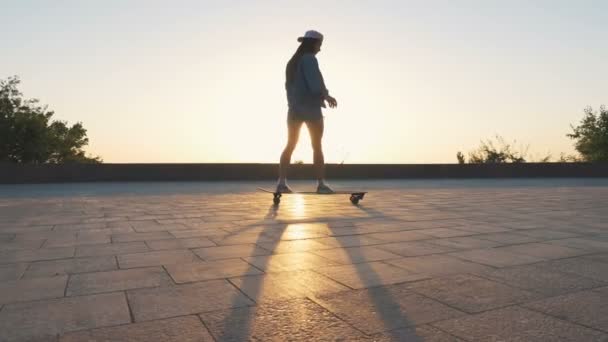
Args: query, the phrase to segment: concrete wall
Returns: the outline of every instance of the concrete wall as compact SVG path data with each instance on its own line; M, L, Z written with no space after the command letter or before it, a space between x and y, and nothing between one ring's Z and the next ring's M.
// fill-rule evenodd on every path
M23 165L8 163L0 163L0 184L37 183L70 182L129 181L169 181L246 180L269 180L277 178L277 164L96 164L34 165ZM563 177L608 177L608 163L526 163L524 164L389 164L329 164L326 166L328 179L376 179L409 178L528 178L544 177L548 178ZM289 179L307 179L314 178L312 165L291 165Z

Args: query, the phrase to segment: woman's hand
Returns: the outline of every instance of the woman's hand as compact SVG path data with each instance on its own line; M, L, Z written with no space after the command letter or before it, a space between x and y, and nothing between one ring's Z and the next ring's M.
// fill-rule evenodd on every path
M324 100L327 101L331 109L332 108L336 108L337 106L337 100L333 97L329 95L325 95L327 96L324 96Z

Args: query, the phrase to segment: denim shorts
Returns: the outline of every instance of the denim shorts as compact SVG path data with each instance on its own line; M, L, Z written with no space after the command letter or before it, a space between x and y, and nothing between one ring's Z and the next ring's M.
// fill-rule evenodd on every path
M318 111L313 110L311 111L301 112L299 111L297 112L293 110L288 110L288 114L287 118L288 120L309 121L316 121L322 119L323 119L322 110L321 112L320 107Z

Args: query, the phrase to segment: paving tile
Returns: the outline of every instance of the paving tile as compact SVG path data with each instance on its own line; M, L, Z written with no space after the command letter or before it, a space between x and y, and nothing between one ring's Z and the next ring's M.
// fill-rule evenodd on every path
M46 238L45 234L51 234L55 233L51 231L53 227L52 225L38 225L36 226L17 226L3 227L0 231L4 234L13 234L11 233L17 234L17 236L23 239L27 239L27 237L33 237L38 240L42 235Z
M207 261L224 259L246 257L270 255L271 252L254 244L245 244L243 245L236 245L226 246L210 247L193 249L192 251L202 259Z
M12 251L32 249L37 249L41 247L45 240L43 239L39 239L35 240L16 240L5 242L0 242L0 252L5 251Z
M375 334L396 329L409 327L462 316L464 313L428 298L414 293L399 286L379 287L361 290L341 292L318 298L314 300L341 319L367 334Z
M557 259L570 257L583 255L589 253L582 250L562 246L543 243L525 243L527 244L514 245L502 247L497 247L496 249L515 254L520 254L545 259Z
M110 237L104 234L84 234L81 236L75 236L67 238L51 238L47 239L43 246L44 248L63 247L67 247L84 245L99 244L110 243Z
M555 240L546 241L546 243L558 245L568 247L581 249L590 252L608 252L608 241L593 240L590 238L569 238L565 239Z
M0 341L31 341L48 340L56 336L54 335L72 331L124 324L131 322L128 308L124 293L110 293L104 294L21 303L6 305L0 312Z
M320 268L329 265L334 265L337 264L329 260L308 252L303 252L299 253L294 253L263 256L259 256L243 258L244 260L265 272L277 272Z
M67 288L67 296L74 296L88 294L117 291L139 288L166 286L172 284L164 270L160 267L151 267L149 268L141 268L125 270L119 270L100 272L77 274L71 276Z
M467 231L475 233L491 233L508 232L512 230L512 229L503 226L499 226L490 224L474 223L468 222L470 223L465 223L454 227L460 230Z
M585 256L589 259L596 261L605 262L603 263L608 263L608 253L603 253L605 254L596 254Z
M538 241L540 239L527 235L525 235L512 232L503 232L499 233L484 234L476 235L475 238L497 242L504 245L511 244L518 244L534 242Z
M259 244L265 242L272 242L276 243L279 237L272 237L262 234L237 234L235 235L224 235L220 236L214 235L209 237L212 241L218 245L223 246L229 245L252 244Z
M331 247L311 239L307 239L305 240L284 240L268 242L258 242L257 245L269 251L273 254L286 253L290 253L310 251L320 250L327 249L331 248Z
M12 264L0 265L0 282L15 280L19 279L24 273L28 266L28 264L22 263L17 264Z
M601 332L570 323L539 313L515 306L507 308L490 311L474 315L457 318L432 324L444 331L470 341L526 341L533 342L556 341L570 341L574 342L585 341L606 341L608 335Z
M61 248L47 248L32 250L22 250L8 251L0 252L0 264L9 263L29 262L33 261L46 260L60 259L72 257L74 254L74 247L63 247Z
M443 238L451 237L466 236L476 234L473 232L462 230L455 228L433 228L431 229L427 229L421 230L419 231L423 233L434 237Z
M35 262L30 264L23 277L26 278L55 276L59 275L92 272L113 270L117 269L115 257L111 256L104 256L100 257L75 258Z
M174 230L181 230L188 229L188 227L182 224L178 223L160 223L159 220L161 220L160 215L150 215L147 217L140 216L136 218L131 218L129 224L133 227L135 231L140 232L152 232Z
M82 236L86 236L92 234L100 234L108 236L111 236L112 234L129 233L134 233L135 231L129 226L118 226L114 227L102 228L97 229L79 230L77 232L77 236L81 237Z
M486 248L496 247L501 244L493 241L478 239L474 237L454 237L452 238L448 238L428 240L423 242L427 243L454 249L463 250Z
M517 231L517 235L518 234L529 236L536 238L542 241L545 240L563 239L565 238L576 237L579 235L571 232L560 231L547 229L534 229L532 230L523 230Z
M129 242L127 243L116 243L95 245L79 246L76 249L76 257L96 256L113 255L127 254L144 252L149 251L149 249L144 242Z
M546 296L551 296L588 289L595 288L608 285L608 283L574 274L561 272L547 268L535 264L533 265L526 265L490 270L479 275L511 286L543 294Z
M214 280L202 282L166 287L132 290L127 291L129 302L136 322L207 312L222 309L240 307L254 304L239 291L225 280Z
M27 301L63 297L67 280L67 276L58 277L14 280L0 282L0 304L4 304Z
M185 238L202 237L221 236L227 232L219 229L189 229L187 230L170 230L171 235L178 239Z
M608 263L595 260L589 257L582 257L554 260L538 264L538 266L568 273L570 273L597 280L608 282Z
M298 223L294 224L290 224L284 229L280 231L280 240L295 240L317 238L321 237L325 237L331 234L331 231L327 224L328 223Z
M354 247L368 245L373 245L381 243L385 243L385 241L371 238L366 235L350 235L346 236L333 236L321 238L314 239L314 240L330 247Z
M217 246L212 241L205 237L193 237L195 238L174 239L154 240L150 241L146 241L146 243L150 249L155 250L185 249L207 247Z
M391 232L377 233L367 234L368 237L379 240L391 242L404 241L409 241L431 239L433 236L423 234L422 231L398 231L396 232Z
M261 271L245 261L238 259L221 260L204 262L198 262L177 264L165 265L166 269L176 283L183 283L201 281L205 280L218 279L248 275L255 275L263 273Z
M568 294L530 303L524 304L524 307L545 313L552 316L589 327L608 332L608 286L594 291L586 291Z
M347 264L367 262L391 259L400 258L401 256L384 250L368 246L360 247L340 248L312 251L311 253L315 254L339 264Z
M362 333L336 317L330 312L308 299L302 298L259 305L255 307L248 307L204 313L200 315L202 319L216 338L222 341L315 341L340 341L353 340L366 337Z
M131 242L138 241L157 240L170 239L174 239L174 236L169 233L165 231L160 231L158 232L154 232L140 233L138 232L134 233L116 234L112 234L112 242L117 243Z
M68 230L81 230L98 229L102 229L107 227L105 222L98 222L96 223L88 223L66 224L58 224L53 227L53 230L57 231Z
M201 260L193 253L189 250L185 249L183 250L168 250L147 252L130 254L125 254L117 256L119 266L121 269L141 267L166 265L192 263Z
M185 316L181 317L165 319L148 322L130 324L112 327L100 328L91 330L68 333L64 335L60 338L60 342L105 341L158 342L214 342L213 338L197 316Z
M526 255L509 253L509 252L496 248L489 248L485 249L480 249L451 253L448 255L478 263L496 267L502 267L533 263L545 260L543 259Z
M368 263L361 263L349 265L333 266L324 267L316 269L315 271L351 288L358 289L399 283L424 279L429 277L426 275L420 274L380 262L370 262Z
M422 241L413 241L411 242L405 242L389 243L373 246L379 249L385 250L398 255L405 257L428 255L432 254L445 253L455 251L455 249L436 245Z
M15 234L13 233L0 233L0 242L4 243L5 242L9 242L15 239Z
M481 273L489 270L492 268L479 264L466 261L453 257L445 255L429 255L425 256L411 257L385 261L390 264L416 273L435 276L438 275L445 275L461 273Z
M417 327L397 329L387 332L372 335L371 340L375 342L394 342L398 341L419 342L466 342L464 340L457 338L429 325L422 325Z
M493 281L470 275L463 275L460 274L431 279L414 283L408 285L408 288L416 292L439 301L466 312L470 313L474 313L536 299L541 296L525 290L515 288Z
M518 230L546 229L549 229L554 224L554 220L550 220L533 217L531 218L531 214L533 216L537 213L544 210L544 207L541 206L533 208L529 208L528 213L524 215L524 221L505 222L504 226L510 227L510 228ZM562 211L563 217L569 217L569 214L565 214L567 209ZM534 201L534 198L527 201L528 202ZM562 221L559 218L558 221Z
M351 289L334 281L324 276L309 270L302 271L280 272L260 275L231 278L230 281L232 283L250 298L257 302L273 301L280 300L303 297L314 297Z
M581 235L590 235L600 233L604 230L600 228L585 227L587 226L570 221L565 220L560 226L552 227L552 229L557 230L564 231Z

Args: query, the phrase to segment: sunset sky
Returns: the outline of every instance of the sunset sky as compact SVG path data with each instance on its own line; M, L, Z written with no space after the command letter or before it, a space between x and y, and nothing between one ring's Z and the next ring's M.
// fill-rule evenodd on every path
M456 151L467 152L479 146L479 140L499 135L529 146L532 156L573 152L572 141L565 136L582 117L584 107L608 104L608 1L502 1L404 1L228 1L141 1L129 0L83 1L2 1L0 13L1 42L0 79L17 74L22 80L21 89L26 97L38 98L56 112L55 118L74 123L82 120L90 139L89 152L111 162L277 162L286 139L286 101L284 89L284 66L297 47L296 38L309 29L317 29L326 36L322 50L317 57L331 94L338 99L339 108L325 111L326 128L324 142L327 163L456 163ZM310 143L305 128L293 160L313 161Z

